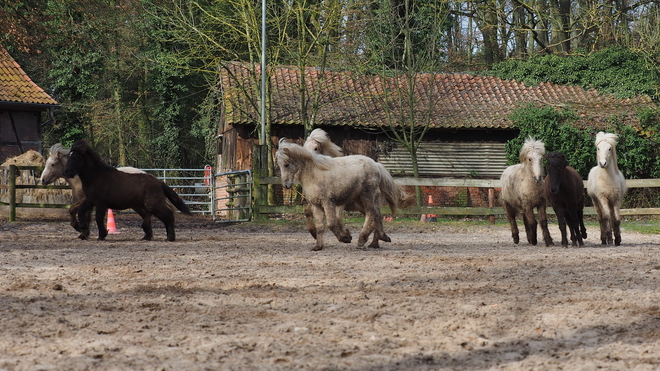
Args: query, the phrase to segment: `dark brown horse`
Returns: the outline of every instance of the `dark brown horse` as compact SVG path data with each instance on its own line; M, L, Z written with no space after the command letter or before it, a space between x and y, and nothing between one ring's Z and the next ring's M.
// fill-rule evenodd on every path
M562 236L562 246L567 248L568 244L566 226L569 227L572 246L584 246L583 238L587 238L587 234L583 219L584 197L584 184L582 179L578 172L568 165L568 161L563 153L554 151L547 154L547 175L544 182L544 187L545 197L553 208L556 215Z
M90 234L89 225L85 215L92 207L96 207L96 221L99 231L99 240L104 240L108 233L105 227L104 218L108 208L116 210L132 209L141 216L143 220L142 227L145 233L143 240L151 240L153 236L151 218L153 214L165 224L168 241L175 241L174 220L174 215L167 203L167 199L180 211L185 214L192 215L190 211L183 201L173 190L160 180L148 174L130 174L122 172L104 162L85 140L79 140L71 147L64 174L67 178L72 178L77 174L82 183L85 200L80 206L78 212L79 229L82 233L78 238L87 239Z

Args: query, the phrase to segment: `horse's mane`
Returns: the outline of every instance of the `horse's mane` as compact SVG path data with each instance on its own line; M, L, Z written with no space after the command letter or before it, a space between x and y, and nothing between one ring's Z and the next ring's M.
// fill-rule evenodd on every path
M58 153L63 155L65 156L69 154L70 150L63 147L62 143L57 143L50 147L50 155L51 157L57 155Z
M595 145L598 146L600 142L605 141L609 142L614 148L618 142L619 137L617 134L611 133L605 133L601 131L599 132L598 132L596 136Z
M568 165L567 160L564 154L560 152L556 151L555 151L548 153L546 157L548 165L548 167L564 167Z
M526 158L528 153L533 152L537 152L542 155L545 154L545 146L543 141L537 140L533 137L529 136L525 140L520 152L520 162L524 162Z
M285 161L300 161L312 163L316 167L327 171L331 166L331 157L321 155L317 155L300 145L293 143L281 140L279 144L278 156L279 156Z
M304 147L308 149L314 140L318 145L320 149L318 152L318 154L334 157L338 157L343 155L341 147L340 147L331 141L327 132L322 129L318 128L312 131L305 142Z
M73 151L79 151L87 154L98 167L116 169L112 166L103 161L100 155L88 144L86 140L83 139L76 142L71 149Z

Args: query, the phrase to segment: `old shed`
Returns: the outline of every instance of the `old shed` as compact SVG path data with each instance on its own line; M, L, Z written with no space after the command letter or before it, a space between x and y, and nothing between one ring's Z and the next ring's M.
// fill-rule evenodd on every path
M51 119L53 111L59 104L30 78L4 48L0 44L0 164L8 158L20 155L31 149L41 153L42 145L41 127Z
M635 107L652 103L649 97L622 99L574 86L565 86L547 83L529 87L518 81L503 80L495 77L448 73L417 74L414 80L415 108L416 125L429 128L419 149L420 171L422 177L463 177L498 178L506 166L505 143L518 134L509 118L510 113L521 104L530 103L575 109L583 118L583 124L598 126L614 114L634 121ZM396 95L409 81L375 75L360 75L350 72L283 66L272 68L269 76L271 140L274 144L282 137L303 140L304 132L303 121L313 119L314 127L321 127L329 133L333 141L341 146L346 153L368 155L384 164L394 175L411 176L411 162L409 153L386 134L399 111L407 108ZM217 167L221 172L250 169L252 145L258 144L259 106L258 102L260 71L259 66L240 63L229 63L222 68L221 91L222 106L218 136L218 152Z

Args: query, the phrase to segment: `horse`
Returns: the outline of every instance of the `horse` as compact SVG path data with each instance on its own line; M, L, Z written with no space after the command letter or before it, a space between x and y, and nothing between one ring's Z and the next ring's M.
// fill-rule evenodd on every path
M597 150L596 154L598 165L592 168L589 173L587 183L587 193L591 199L596 210L600 226L601 234L601 241L603 245L612 244L619 246L621 242L620 226L621 220L620 205L627 189L626 181L617 164L616 146L618 141L618 135L611 133L605 133L601 131L597 133L595 143ZM614 242L611 235L614 234Z
M64 175L64 171L70 150L63 147L62 143L57 143L50 147L49 157L46 161L45 166L40 178L40 182L44 185L52 183L62 177L71 187L75 202L70 206L69 210L71 226L77 231L79 231L79 226L77 216L77 212L85 197L83 190L82 184L79 177L67 178ZM117 170L128 173L146 173L143 171L133 167L118 167ZM86 216L87 223L89 224L91 220L91 209Z
M545 144L541 141L528 136L523 145L519 155L520 163L507 167L501 175L501 197L510 226L514 243L519 244L519 232L516 220L517 214L521 212L528 242L533 245L537 245L537 221L534 214L534 208L537 209L540 224L546 246L554 245L548 229L548 225L546 209L546 200L543 189L543 167L542 163L545 153Z
M99 232L98 240L104 240L108 234L104 224L104 217L108 208L117 210L132 209L143 218L142 227L145 233L143 240L151 240L153 236L151 217L155 216L165 224L167 236L167 241L175 241L174 220L174 214L168 205L167 200L185 215L192 215L188 207L176 193L162 181L148 174L131 174L120 171L104 162L96 151L90 146L86 140L82 139L74 143L70 150L69 156L64 173L64 177L71 178L78 175L82 183L85 199L81 204L78 211L79 227L81 231L80 239L86 240L90 236L89 225L84 216L92 207L96 207L96 221Z
M368 157L361 155L334 157L318 155L297 144L288 142L283 137L279 143L276 157L284 188L289 189L296 183L301 184L306 198L311 206L316 226L316 244L312 251L322 250L324 246L324 234L326 227L332 231L339 240L347 243L351 241L350 233L344 227L336 209L353 202L359 203L364 210L365 220L358 239L358 246L362 247L366 242L370 234L375 230L375 234L382 230L382 216L380 211L381 197L386 200L395 200L396 184L384 167Z
M562 247L568 247L566 228L567 224L570 231L572 246L584 247L583 239L587 239L587 234L583 219L584 197L584 184L582 178L578 172L568 165L568 161L563 153L555 151L547 154L547 174L544 184L544 188L545 196L557 215L558 222L562 237Z
M330 140L329 135L323 129L317 128L312 131L302 146L317 154L333 157L338 157L343 156L343 152L341 148ZM402 187L394 182L396 189L386 193L394 195L394 199L385 200L393 213L395 213L397 208L404 199L408 198ZM360 203L358 199L353 202L349 202L343 207L337 207L337 218L341 219L343 210L350 211L357 211L365 215L364 207ZM311 235L316 238L317 234L313 216L311 204L308 203L305 207L304 214L306 218L307 228ZM379 248L379 240L387 242L391 242L391 238L382 230L376 230L372 241L368 246L372 248ZM388 182L383 185L393 185ZM383 164L377 163L378 167ZM383 167L382 171L386 171Z

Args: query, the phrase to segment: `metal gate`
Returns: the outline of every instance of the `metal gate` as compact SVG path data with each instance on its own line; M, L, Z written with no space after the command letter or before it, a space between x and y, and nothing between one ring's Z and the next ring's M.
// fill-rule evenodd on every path
M207 165L202 169L141 169L163 181L170 187L173 188L189 207L192 213L207 215L214 215L212 167Z
M217 174L214 177L214 192L213 203L214 207L213 218L216 222L233 222L250 221L252 217L252 198L253 178L251 170L243 170Z

